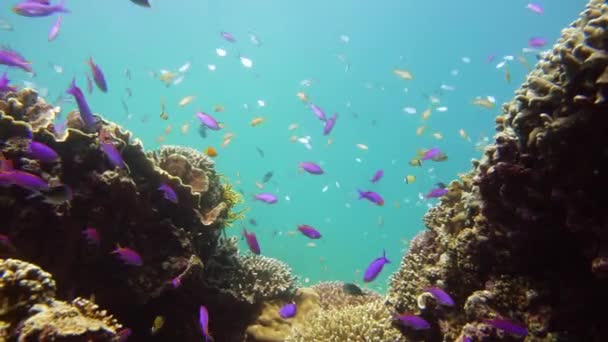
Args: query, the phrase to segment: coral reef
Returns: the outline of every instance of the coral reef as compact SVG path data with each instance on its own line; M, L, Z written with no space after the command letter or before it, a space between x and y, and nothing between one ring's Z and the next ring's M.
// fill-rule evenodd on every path
M321 282L311 287L318 294L320 299L319 301L320 305L323 310L336 309L340 309L347 306L355 306L364 304L383 299L379 294L370 290L363 289L363 295L352 295L345 292L343 288L344 283L335 281L330 281L326 282Z
M241 216L232 209L241 202L241 196L220 180L210 159L195 150L173 146L146 154L141 143L117 125L95 115L96 132L84 134L82 121L78 112L69 113L65 125L56 123L60 108L51 107L30 88L16 92L4 92L0 98L0 153L4 167L9 160L16 171L4 174L0 182L0 213L4 220L0 233L5 242L0 245L0 257L12 257L36 263L52 273L57 283L57 295L68 300L94 295L98 303L112 312L133 331L132 340L169 339L196 341L201 338L196 318L200 304L206 305L212 317L210 330L217 340L239 340L257 307L256 301L286 292L293 282L288 269L268 259L250 260L237 257L236 243L222 238L222 229ZM28 185L10 180L15 174L43 184L39 194L31 196L32 190ZM156 315L170 316L159 333L150 337L150 325ZM58 157L50 159L33 153L32 144L40 144ZM258 275L275 281L275 285L248 283ZM160 188L162 184L175 192L178 201L170 201ZM66 311L65 307L41 307L41 312ZM49 190L66 189L63 197ZM272 274L256 267L270 267ZM231 272L225 273L218 271L230 268ZM138 261L125 263L131 257ZM11 294L11 300L21 300Z
M122 327L112 316L103 311L95 304L85 299L77 298L69 304L55 299L55 283L50 275L35 265L17 259L0 259L0 297L1 301L0 322L0 339L8 341L44 341L48 340L59 341L119 341L118 334Z
M424 217L427 230L415 238L398 271L392 277L388 297L394 311L418 312L431 323L431 330L424 335L428 339L450 341L467 339L476 341L521 340L522 336L512 332L524 330L530 340L539 341L572 340L600 341L608 339L608 330L598 314L608 303L605 292L606 260L608 253L608 212L602 185L608 182L608 157L605 140L608 131L606 74L608 69L608 5L603 1L591 0L578 20L565 29L556 45L544 55L511 101L503 106L503 115L496 118L497 132L494 144L486 148L482 160L473 162L474 170L449 185L449 193ZM417 299L426 286L439 286L453 296L457 306L450 308L431 305L419 309ZM506 320L507 331L487 320L494 318ZM409 337L412 331L403 331Z

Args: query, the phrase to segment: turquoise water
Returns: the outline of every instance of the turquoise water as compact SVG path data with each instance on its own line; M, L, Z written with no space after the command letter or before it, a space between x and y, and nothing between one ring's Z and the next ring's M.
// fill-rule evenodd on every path
M257 234L263 254L289 262L302 283L335 280L362 282L362 270L385 249L391 262L370 286L384 291L389 274L396 270L409 240L424 228L421 219L427 208L439 201L419 199L438 182L448 182L470 168L470 160L480 156L475 143L493 134L494 118L503 102L508 101L525 76L526 68L517 60L530 37L542 36L551 43L584 6L585 1L544 1L545 14L538 15L525 8L527 1L324 1L153 1L151 10L138 7L128 1L80 1L66 3L73 13L64 15L62 30L57 40L47 43L47 33L55 18L22 18L9 11L16 1L1 3L0 18L10 22L15 31L0 31L0 42L22 53L34 65L35 78L18 70L7 70L13 83L33 82L52 102L63 94L73 76L85 90L86 59L91 55L104 72L110 89L106 95L97 90L86 96L93 111L123 125L142 140L147 150L159 147L161 143L185 145L201 150L213 145L218 151L216 169L246 194L247 219L227 231L238 235L243 225ZM329 114L340 113L329 144L322 134L322 124L295 94L301 91ZM211 113L225 125L220 132L208 132L207 138L200 137L194 113L198 109ZM449 156L448 161L424 163L419 169L408 165L418 149L438 147ZM276 193L281 197L275 206L251 201L252 194L260 191L255 184L269 170L275 174L264 190ZM163 69L174 71L189 61L191 66L181 83L167 87L150 73ZM294 232L298 224L311 224L324 235L313 248L306 245L312 241ZM357 199L356 188L378 191L387 202L381 207ZM299 172L297 166L302 160L320 163L326 172L319 177ZM430 119L423 121L420 114L431 105L427 96L435 94L447 111L434 110ZM477 96L494 96L498 105L494 110L473 106L470 101ZM514 55L516 60L508 62L513 81L506 82L503 69L495 68L505 55ZM392 74L395 67L413 72L414 80L403 80ZM312 150L289 138L311 136ZM373 185L369 180L377 169L385 170L384 179ZM226 42L218 32L227 30L237 38L237 43ZM179 108L178 101L189 94L197 97L191 104ZM161 98L165 98L168 120L159 118ZM253 68L245 68L238 59L239 54L253 60ZM235 134L230 145L220 148L224 133ZM250 42L249 32L254 32L262 43L259 47ZM61 103L64 114L77 107L72 102ZM266 122L251 128L251 119L262 116ZM418 179L407 185L402 178L410 173ZM417 114L405 114L403 107L416 107ZM456 90L439 92L441 84L452 86ZM225 112L212 113L215 105L225 106ZM215 54L218 47L227 50L225 58ZM416 128L426 125L423 135L417 136ZM535 54L524 55L533 66ZM287 129L293 122L300 126L292 132ZM358 149L355 144L366 144L370 150ZM472 141L458 135L462 128ZM497 54L493 62L485 60L489 54ZM310 87L301 85L302 80L312 80ZM186 135L181 131L184 124L190 125ZM248 223L250 218L257 220L257 227ZM435 132L441 133L442 139L433 138ZM63 67L59 74L52 65ZM262 158L255 148L265 151ZM348 43L339 38L348 35Z

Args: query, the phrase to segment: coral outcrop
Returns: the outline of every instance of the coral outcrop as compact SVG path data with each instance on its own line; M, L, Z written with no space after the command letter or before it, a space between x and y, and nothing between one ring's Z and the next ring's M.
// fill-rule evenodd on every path
M211 315L210 330L217 340L241 339L259 300L272 298L288 290L293 282L288 269L270 259L238 257L236 246L222 238L222 230L240 216L233 209L242 199L215 171L213 161L195 150L172 146L146 154L141 142L117 125L95 114L95 131L83 132L83 123L77 111L68 113L66 123L57 123L60 109L49 105L30 88L0 94L0 153L3 168L12 165L14 171L2 172L0 180L0 213L4 222L0 230L0 257L15 257L35 263L52 273L57 283L57 296L69 299L94 295L98 303L112 312L133 331L133 340L170 339L195 342L201 338L197 320L199 305L206 305ZM157 315L171 317L154 337L150 335L150 325ZM57 157L46 158L32 150L33 143L45 147L42 152L54 151ZM40 307L42 312L67 312L67 307ZM40 189L34 189L16 176L36 181ZM250 282L264 276L273 284ZM177 200L171 200L163 188L173 190ZM226 274L218 269L231 269ZM63 194L51 189L63 189ZM11 295L11 300L21 300Z
M100 341L119 341L119 332L122 327L115 318L102 310L95 304L85 299L77 298L69 304L55 299L55 283L50 275L35 265L15 259L0 259L0 341Z
M358 295L348 294L344 289L344 283L335 281L328 281L326 282L321 282L311 287L319 296L319 304L323 310L336 309L340 309L347 306L356 306L376 301L383 299L378 293L365 289L362 290L362 294Z
M608 72L608 5L603 1L591 0L579 18L563 31L561 38L541 59L511 101L503 106L503 115L496 118L497 132L494 144L486 148L481 162L474 161L474 171L449 184L449 193L425 217L426 231L417 236L402 261L399 271L392 276L388 299L394 311L418 312L431 323L431 329L422 335L428 339L449 341L462 340L485 341L530 339L536 341L572 340L598 341L608 339L608 331L599 312L608 304L605 291L606 269L603 262L608 254L608 209L603 184L608 183L608 158L606 136L608 129L606 76ZM456 305L450 308L436 306L418 307L418 296L426 286L440 286L454 297ZM410 337L415 333L406 329L404 333ZM504 320L493 324L493 318Z

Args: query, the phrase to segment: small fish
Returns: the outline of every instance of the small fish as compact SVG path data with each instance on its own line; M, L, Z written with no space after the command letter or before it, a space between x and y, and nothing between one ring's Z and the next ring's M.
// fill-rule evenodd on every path
M416 131L416 135L419 136L423 134L425 129L426 129L426 126L423 125L423 126L418 127Z
M374 203L379 206L383 206L384 202L383 198L377 193L372 191L367 191L357 190L359 194L359 199L365 198L366 199L373 203Z
M401 78L405 80L412 80L413 78L413 77L412 73L406 70L400 69L394 69L393 72L396 75Z
M217 157L218 153L216 149L214 147L210 146L208 146L205 150L205 155L206 155L213 158L216 157Z
M12 8L13 12L17 14L22 16L33 17L43 17L52 15L56 13L69 13L70 11L61 3L56 5L52 5L48 3L37 1L24 1L19 3Z
M251 126L254 127L264 122L265 120L264 118L259 117L252 119L252 121L250 123Z
M526 327L507 319L494 318L492 319L484 319L484 323L491 325L496 328L504 331L509 333L521 336L528 336L528 331Z
M325 121L324 129L323 131L324 135L326 135L330 134L333 129L334 126L337 119L337 113L334 113L334 115Z
M191 103L195 98L195 96L189 95L191 96L186 96L181 99L178 104L181 107L183 107Z
M33 74L33 70L30 63L23 57L18 53L14 51L0 48L0 64L9 66L10 67L16 67Z
M260 156L260 157L264 158L265 155L263 150L261 148L257 147L256 148L256 149L258 153Z
M279 311L279 315L284 319L291 318L295 316L297 311L297 307L295 303L288 303L281 307Z
M528 3L526 6L526 8L535 13L541 15L544 13L544 9L543 8L540 4L536 3Z
M132 334L132 330L129 328L124 328L120 330L117 333L119 339L117 340L120 342L126 342L128 339Z
M511 74L509 69L508 66L505 66L505 81L506 79L507 83L510 83L511 81Z
M22 188L35 192L44 191L48 191L50 187L47 181L34 174L19 170L10 170L6 171L0 171L0 186L6 186L15 185Z
M242 65L247 68L251 68L253 65L253 61L250 59L246 57L241 56L239 57Z
M7 76L6 72L4 72L2 76L1 78L0 76L0 93L5 92L11 91L13 92L17 91L17 88L9 85L10 81Z
M400 314L395 317L399 322L401 324L414 330L425 330L430 328L430 324L426 320L421 317L417 315L411 314Z
M203 112L197 112L196 115L197 117L203 125L212 130L220 130L221 127L219 125L215 118L214 118L210 115Z
M221 31L219 35L227 41L232 43L236 42L236 40L234 36L230 33L229 32Z
M204 305L201 305L199 311L199 323L201 330L202 335L205 339L205 342L210 342L208 341L212 340L211 336L209 333L209 315L208 311Z
M48 34L48 41L50 42L56 39L60 32L62 22L62 18L63 18L60 14L57 19L53 25L51 27Z
M268 171L263 177L262 181L263 183L267 183L273 176L273 172L272 171Z
M300 99L300 101L307 103L305 102L309 102L309 99L306 94L302 92L298 92L297 94L296 92L296 96Z
M324 173L324 170L318 165L312 162L301 162L300 161L299 166L300 169L305 171L310 174L316 175L320 175Z
M191 67L191 62L187 61L189 62L184 63L178 70L180 73L184 73L188 72Z
M528 41L528 45L531 47L536 48L540 48L547 44L547 39L546 39L542 37L531 37Z
M121 247L118 244L116 248L109 254L115 254L127 265L138 266L142 266L143 262L141 256L134 250L127 247Z
M82 233L87 242L87 243L99 246L101 241L100 238L98 231L94 228L88 228L84 229Z
M377 170L370 181L373 183L375 183L379 181L383 176L384 175L384 171L380 169L381 170Z
M455 304L451 296L442 289L438 287L428 287L430 288L425 288L423 291L431 294L439 304L446 306L450 306L451 307L455 305Z
M252 218L248 221L251 225L256 226L257 226L257 221L255 219Z
M125 166L124 162L120 153L109 139L109 135L105 130L101 130L99 134L99 141L100 147L112 165L113 167L124 168Z
M224 112L225 109L224 106L220 105L215 105L213 109L214 112Z
M384 249L383 251L383 255L380 257L373 260L368 266L364 274L364 282L370 282L372 281L379 275L383 268L385 264L390 263L392 263L386 257L386 253Z
M438 148L431 148L431 149L424 151L420 159L422 161L432 159L436 157L441 154L441 150Z
M346 294L356 296L361 296L365 295L365 294L360 287L353 283L344 283L342 289L343 287L343 290Z
M34 159L40 160L42 162L47 163L51 163L56 161L59 159L59 155L52 148L47 145L40 142L30 141L28 145L28 151L27 149L28 156Z
M133 3L139 6L147 8L150 8L151 6L148 0L129 0Z
M495 108L496 104L492 97L487 97L485 98L475 98L472 102L472 104L485 108L490 109Z
M254 232L249 232L248 233L246 229L243 229L242 235L243 235L251 252L257 255L261 253L260 247L255 234Z
M176 204L178 203L178 198L176 193L174 189L167 184L163 183L158 188L159 191L162 191L163 195L164 198L169 201Z
M248 34L249 34L250 41L253 45L258 46L258 47L262 45L262 43L256 34L250 31Z
M6 31L13 31L14 29L12 25L7 20L0 18L0 29Z
M98 65L94 63L92 57L89 57L89 59L87 62L91 69L92 76L94 81L97 86L102 92L106 93L108 89L104 74L101 69Z
M259 194L255 194L254 197L255 200L258 200L268 204L274 204L278 202L278 199L276 195L269 193L261 193Z
M412 184L414 181L415 183L416 177L413 175L406 175L404 179L405 183L408 184Z
M126 89L125 87L125 91L128 97L132 97L132 92L131 88L127 87Z
M131 73L129 69L127 69L129 68L125 69L124 73L126 78L129 80L131 80Z
M368 146L364 144L358 143L359 144L354 145L358 148L362 150L369 150L369 147Z
M153 322L151 329L151 335L155 335L163 326L165 321L164 317L159 315L160 316L156 316Z
M313 112L317 118L323 121L325 121L327 120L326 116L324 112L321 108L314 104L310 104L310 107Z
M433 189L423 197L427 198L425 199L434 198L438 198L443 196L447 194L448 193L448 189L440 187Z
M317 239L321 238L321 236L320 232L311 226L307 225L299 225L297 228L298 232L299 231L304 235L312 239Z
M168 119L168 115L165 108L165 103L164 98L161 98L161 110L160 117L162 120L166 120Z
M429 119L432 113L432 109L430 108L426 109L421 115L421 119L423 120L425 120Z
M88 104L80 88L77 87L76 83L75 78L72 80L71 87L65 92L73 96L77 103L80 115L85 125L85 131L89 133L96 131L96 121Z

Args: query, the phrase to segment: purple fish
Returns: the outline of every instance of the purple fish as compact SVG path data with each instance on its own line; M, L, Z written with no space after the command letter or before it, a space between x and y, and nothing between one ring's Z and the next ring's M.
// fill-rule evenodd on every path
M424 330L430 328L430 324L426 320L421 317L417 315L411 314L400 314L395 317L399 322L401 324L414 330Z
M215 118L214 118L210 115L203 112L197 112L196 115L197 117L201 122L204 126L212 130L220 130L220 127L218 123Z
M367 191L357 190L359 194L359 199L365 198L366 199L379 206L383 206L384 202L383 198L377 193L372 191Z
M325 123L323 132L325 136L326 135L330 134L333 129L334 126L337 118L337 113L334 113L334 115L328 119Z
M162 191L163 193L164 198L169 201L176 204L178 203L178 198L176 192L167 184L162 183L159 187L158 190Z
M494 318L492 319L484 319L484 323L491 325L496 328L504 331L509 333L521 336L527 336L528 332L527 328L510 320L506 319Z
M12 86L9 85L10 81L7 77L7 75L5 71L0 79L0 93L5 92L11 91L14 92L17 90L16 87Z
M278 199L276 195L269 193L262 193L254 195L254 199L257 200L259 200L268 204L272 204L277 203Z
M533 37L528 40L528 45L531 47L536 48L540 48L544 46L547 42L547 39L540 37Z
M447 194L448 193L448 189L440 187L432 189L429 193L428 193L424 196L426 199L433 198L438 198L443 196Z
M537 14L541 15L544 13L544 9L543 8L540 4L536 3L530 3L525 7L527 8L533 12Z
M16 67L21 69L27 72L33 73L33 70L29 62L17 52L5 49L0 49L0 64L6 65L10 67Z
M126 342L128 339L132 334L132 330L129 328L123 328L117 332L118 337L119 337L118 341L121 342Z
M311 226L307 225L299 225L297 228L301 233L309 238L313 239L317 239L321 238L321 236L320 232Z
M40 17L49 16L56 13L69 13L70 11L64 7L63 3L55 5L51 5L50 2L36 1L23 1L13 7L13 12L17 14L22 16L33 17Z
M381 257L377 258L370 263L365 272L364 277L364 282L370 282L374 280L379 274L382 270L385 264L390 263L392 262L386 258L386 254L384 249L383 251L383 255Z
M236 42L236 40L234 36L231 33L223 31L221 32L220 33L221 37L225 39L227 41L232 43Z
M379 181L383 176L384 175L384 171L380 169L381 170L377 170L374 175L370 181L373 183L375 183Z
M62 16L60 15L55 22L51 27L48 34L48 41L50 42L56 39L60 32L62 21Z
M24 171L16 170L12 170L10 171L4 171L0 172L0 186L6 186L15 185L22 188L27 189L34 192L46 191L50 189L48 182L38 176Z
M248 233L246 229L243 229L243 233L242 234L246 241L249 248L251 252L257 255L261 254L261 250L255 234L254 232L249 232Z
M71 87L65 92L73 96L77 103L79 110L80 115L85 125L85 131L89 133L96 131L96 124L95 119L89 106L80 88L77 87L75 77L72 81Z
M326 115L322 109L314 104L311 104L310 107L316 117L323 121L327 121Z
M199 311L199 323L201 330L202 335L205 339L205 342L208 342L211 338L210 334L209 333L209 314L205 306L201 304Z
M56 161L59 159L59 155L50 147L42 143L34 141L30 141L28 148L28 154L31 158L39 160L45 163L48 163Z
M297 307L295 303L288 303L281 307L280 311L279 309L279 314L282 318L286 319L287 318L291 318L295 316L297 311Z
M88 243L94 245L99 246L100 242L100 237L97 230L94 228L86 228L82 233Z
M432 159L440 155L441 154L441 150L438 148L432 148L424 152L423 156L419 159L422 160L427 160Z
M300 164L299 162L299 167L305 171L311 174L318 175L320 175L324 173L323 169L318 165L312 162L301 162Z
M98 65L94 63L94 62L91 56L87 62L89 65L91 69L92 75L96 85L103 93L107 92L107 85L104 74L103 73L101 69Z
M182 284L182 279L180 275L178 275L171 280L171 285L172 283L173 288L177 288L181 286Z
M122 168L125 166L124 162L120 153L116 148L111 142L104 141L100 141L100 146L102 150L114 168L115 167Z
M431 294L440 305L449 306L454 306L455 304L451 296L442 289L438 287L430 287L424 289L424 292L427 292Z
M118 256L125 264L135 266L139 266L143 265L143 262L141 256L135 251L134 250L127 247L122 248L124 247L117 246L117 248L110 253L113 254L117 254Z

